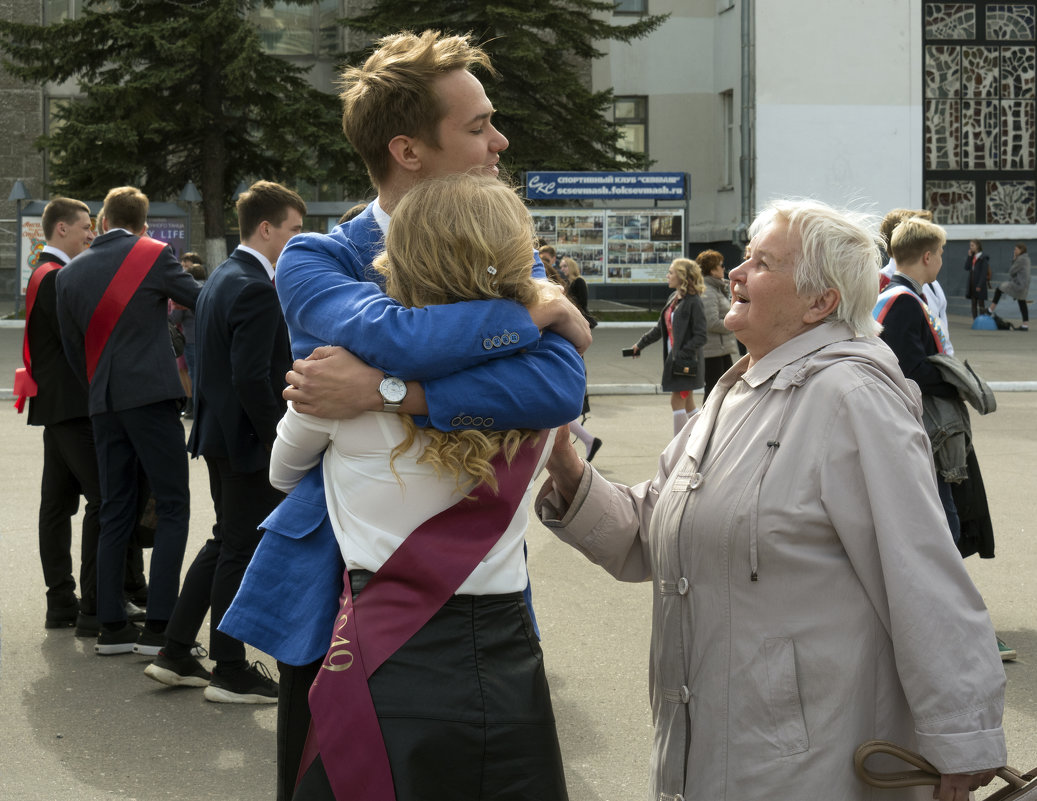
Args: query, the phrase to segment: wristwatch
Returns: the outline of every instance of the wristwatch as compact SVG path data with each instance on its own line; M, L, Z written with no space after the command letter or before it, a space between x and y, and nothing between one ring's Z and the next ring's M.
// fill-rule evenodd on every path
M379 385L379 392L383 399L383 411L395 413L400 411L402 401L406 398L407 388L405 382L401 379L397 377L386 375Z

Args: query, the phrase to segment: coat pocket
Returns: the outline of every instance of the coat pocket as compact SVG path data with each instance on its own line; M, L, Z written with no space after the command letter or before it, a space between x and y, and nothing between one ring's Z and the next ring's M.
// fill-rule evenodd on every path
M770 638L764 641L764 651L766 664L768 697L775 741L782 756L789 756L806 751L810 747L802 707L795 664L795 650L792 638Z

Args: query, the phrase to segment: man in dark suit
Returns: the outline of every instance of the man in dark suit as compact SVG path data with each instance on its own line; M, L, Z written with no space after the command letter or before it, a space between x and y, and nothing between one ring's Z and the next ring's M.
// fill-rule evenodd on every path
M155 655L164 641L163 632L174 607L188 532L189 510L188 464L178 403L183 394L170 341L166 319L168 297L193 309L200 286L183 270L170 249L145 239L148 198L135 187L118 187L107 194L101 214L102 236L58 273L56 281L58 317L64 351L73 370L88 389L88 402L98 459L101 495L98 555L98 616L101 626L95 651L103 655L134 652ZM147 618L143 631L128 621L122 599L125 551L138 520L138 466L144 469L156 504L157 524L151 561ZM122 284L128 273L119 274L130 253L148 252L137 286L126 284L126 305L114 300L110 286ZM110 333L101 322L107 318ZM104 297L105 309L97 310Z
M195 417L188 450L205 458L216 515L213 537L201 549L187 573L180 596L166 632L167 644L145 674L169 686L205 686L205 696L209 701L229 703L277 703L278 688L261 665L248 665L244 643L216 629L235 595L262 534L258 526L284 496L269 485L269 460L277 425L287 408L282 393L292 361L288 332L273 283L274 266L288 239L301 231L306 205L298 194L278 184L261 180L238 198L237 207L242 244L214 272L201 290L195 311L196 343ZM216 664L211 676L189 652L211 604L210 655Z
M46 243L38 259L38 289L28 322L26 334L37 395L29 399L28 424L43 426L44 459L39 518L39 548L47 594L46 629L75 626L81 608L73 575L71 549L71 519L78 510L80 494L86 499L82 529L80 587L82 610L92 615L96 607L96 553L99 528L98 515L101 498L86 393L70 367L62 349L57 317L55 285L56 270L84 251L94 239L89 209L82 201L59 197L48 202L41 222Z
M42 225L46 243L38 259L38 287L26 330L33 379L37 385L37 394L29 400L28 424L43 426L44 455L38 530L40 555L47 592L46 628L76 627L76 636L96 637L99 631L96 616L97 550L101 496L94 442L85 389L69 365L61 345L55 286L56 271L88 247L95 237L88 206L79 200L60 197L52 199L43 210ZM138 591L142 603L147 598L141 547L132 543L127 550L127 586ZM82 524L79 599L75 597L76 584L72 570L72 518L78 511L80 494L86 499ZM127 614L143 619L143 611L127 600Z

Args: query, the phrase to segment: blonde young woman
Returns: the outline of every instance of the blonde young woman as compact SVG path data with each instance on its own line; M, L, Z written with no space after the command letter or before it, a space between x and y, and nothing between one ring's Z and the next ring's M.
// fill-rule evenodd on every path
M548 432L471 430L446 433L418 427L408 415L370 411L352 420L325 420L290 410L280 424L271 459L271 483L287 492L322 458L328 511L348 572L352 595L362 601L365 588L416 529L452 509L482 484L502 493L511 482L522 502L501 524L503 532L446 603L371 675L368 684L391 771L396 801L427 797L428 787L449 787L453 796L519 799L565 799L567 795L543 658L521 593L528 580L523 552L532 478L517 479L507 470L498 475L490 461L503 450L509 461L519 448L545 444ZM507 297L527 306L535 301L543 286L530 276L533 224L523 202L506 186L493 178L459 175L423 181L408 192L392 214L384 252L374 264L386 277L386 293L410 307ZM334 764L328 758L318 770L307 770L294 799L333 799L323 766ZM406 578L416 586L435 581L442 573L430 563ZM545 448L530 463L538 473L548 457ZM356 609L359 643L365 645L362 610ZM491 524L476 515L476 522L463 530Z
M703 388L705 371L703 349L707 339L707 327L701 296L706 288L698 264L691 259L677 258L671 264L667 273L668 286L672 291L656 325L644 334L633 347L635 359L642 349L659 339L663 339L663 360L662 389L671 393L674 435L678 434L696 408L693 391Z

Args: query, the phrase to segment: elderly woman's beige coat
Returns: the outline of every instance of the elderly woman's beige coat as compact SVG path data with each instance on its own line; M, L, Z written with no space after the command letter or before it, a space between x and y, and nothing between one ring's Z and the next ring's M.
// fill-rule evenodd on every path
M653 580L655 586L650 687L655 728L652 799L816 801L931 798L932 789L871 790L854 776L851 759L857 744L883 737L920 751L943 772L976 772L1007 762L1001 722L1005 678L987 611L950 538L935 486L931 453L921 422L918 389L904 378L891 351L878 338L856 339L843 324L825 324L788 341L748 370L745 358L719 382L702 411L662 455L656 479L632 488L611 484L588 466L571 507L546 488L537 502L542 520L562 538L624 581ZM728 437L710 438L722 403L737 382L744 382L737 415L727 415Z

